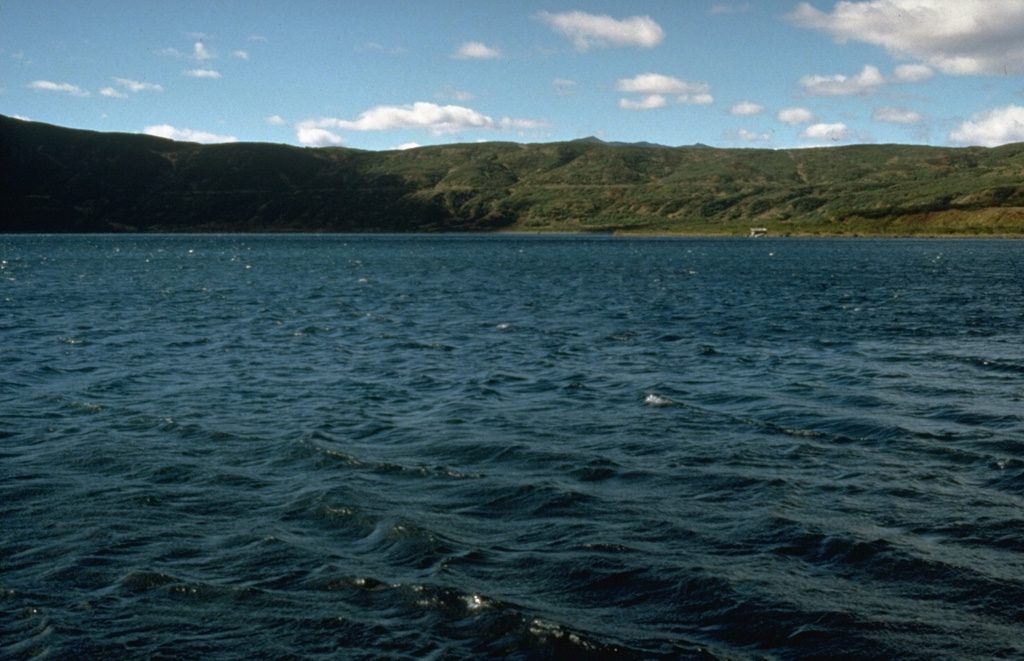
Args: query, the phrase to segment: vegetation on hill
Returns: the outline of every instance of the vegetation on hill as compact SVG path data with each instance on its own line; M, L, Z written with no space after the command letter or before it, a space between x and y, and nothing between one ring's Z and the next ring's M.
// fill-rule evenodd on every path
M590 139L548 144L486 143L433 146L402 151L372 152L342 148L307 148L257 143L202 145L134 134L95 133L0 117L0 155L5 181L0 201L6 231L42 232L191 231L521 231L746 234L752 226L766 226L771 234L876 235L1024 235L1024 142L995 148L949 148L897 145L864 145L794 150L726 149L611 143Z

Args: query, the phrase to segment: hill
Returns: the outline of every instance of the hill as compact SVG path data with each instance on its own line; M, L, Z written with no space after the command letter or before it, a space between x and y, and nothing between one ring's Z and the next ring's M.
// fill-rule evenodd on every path
M424 147L403 151L372 152L343 148L307 148L259 143L201 145L136 134L98 133L0 117L0 156L5 182L0 200L6 231L28 232L211 231L305 231L342 232L527 231L746 234L751 226L767 226L771 234L880 235L1024 235L1024 142L995 148L950 148L898 145L863 145L797 150L727 149L612 143L589 139L549 144L483 143Z

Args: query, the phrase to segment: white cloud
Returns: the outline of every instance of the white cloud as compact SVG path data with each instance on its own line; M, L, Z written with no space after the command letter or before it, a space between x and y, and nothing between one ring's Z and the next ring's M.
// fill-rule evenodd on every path
M948 74L1023 75L1024 68L1024 0L872 0L857 2L837 2L831 13L823 13L804 1L787 18L797 26L825 31L837 42L858 41L881 46L896 55L914 57Z
M678 102L691 105L709 105L714 103L714 99L712 95L708 93L699 93L697 94L686 94L678 97Z
M684 104L703 105L713 103L713 98L709 92L711 87L705 82L688 82L669 76L652 73L638 75L630 79L622 79L618 80L615 87L617 91L642 94L646 97L638 102L623 99L620 103L620 107L633 109L644 108L662 107L662 105L654 105L655 101L651 96L677 95L677 101Z
M680 94L690 91L690 84L679 79L661 74L649 73L638 75L630 79L619 79L615 86L618 91L650 94Z
M221 78L221 74L215 70L203 69L194 69L192 70L186 70L182 72L184 75L197 78L213 79L217 79Z
M452 105L441 106L425 102L418 102L410 106L403 107L389 106L379 106L363 113L354 121L336 120L334 126L347 130L366 131L376 131L415 128L427 129L434 134L454 133L466 129L494 128L495 122L491 118L467 107Z
M735 136L740 140L749 142L762 141L770 141L771 137L766 133L755 133L744 129L740 129Z
M1004 108L995 109L976 115L972 121L965 121L956 129L949 134L948 139L953 142L992 147L1013 142L1024 141L1024 106L1011 105Z
M211 59L215 57L204 45L201 41L197 41L193 47L193 59L200 61Z
M249 60L249 53L244 50L235 50L232 54L233 57L244 60Z
M802 77L799 82L806 94L814 96L850 96L854 95L867 96L877 93L882 87L891 84L920 82L932 76L933 72L929 67L922 65L903 65L896 67L891 77L883 76L877 67L870 65L865 65L859 74L848 76L840 74L830 76L810 75Z
M619 102L619 107L623 109L632 110L644 110L662 108L668 106L668 102L665 97L659 94L652 94L644 97L639 101L622 98Z
M842 141L850 138L851 132L844 123L834 123L830 124L820 123L809 126L799 133L799 137L806 139L824 140L833 141Z
M874 110L871 117L873 121L902 124L912 124L919 123L924 120L924 116L920 113L906 108L882 107Z
M395 148L397 150L405 150L417 148L421 146L419 143L413 142L407 142L403 143Z
M466 107L453 105L442 106L426 102L418 102L408 106L379 106L363 112L354 121L335 118L326 118L301 122L296 127L299 141L303 144L339 143L342 138L326 129L336 129L358 131L382 131L404 129L423 129L434 135L450 134L465 130L532 130L547 126L547 122L541 120L504 118L497 120Z
M45 80L37 80L30 83L28 86L31 89L39 91L50 91L64 93L79 97L86 97L91 96L89 92L69 83L57 83Z
M158 84L136 81L129 79L119 78L115 78L115 83L121 87L126 89L131 92L136 93L144 91L163 91L163 87Z
M460 59L491 59L500 58L502 55L500 50L495 48L489 47L481 42L472 41L462 44L453 57Z
M807 94L814 96L829 96L866 95L875 93L886 81L877 68L867 64L858 75L850 77L840 74L830 76L810 75L802 77L799 82Z
M278 115L273 115L266 118L265 121L269 124L278 126L287 125L287 121Z
M226 143L237 142L237 138L233 136L218 135L211 133L189 129L179 129L169 125L160 125L148 126L143 129L144 134L156 136L178 141L184 141L204 143L208 144L213 143Z
M296 127L296 136L301 145L316 147L337 146L344 144L344 139L335 133L315 126L301 124Z
M630 79L619 79L616 84L616 89L620 91L650 94L680 94L707 91L708 87L707 83L689 83L676 78L660 74L649 73L638 75Z
M923 65L900 65L895 68L892 78L893 82L899 82L916 83L931 78L934 74L933 70L927 66Z
M764 107L755 103L747 101L743 101L732 106L729 111L729 114L738 116L757 115L764 111Z
M100 90L100 95L113 98L127 98L129 95L112 87L107 87Z
M536 130L550 127L551 123L545 120L521 119L515 119L506 117L501 119L497 124L497 128L504 130L514 129L518 131Z
M628 47L651 48L661 43L664 39L664 32L660 26L648 16L635 16L620 20L604 15L594 15L579 11L556 14L541 12L538 17L550 26L570 39L577 51L584 52L594 47Z
M815 120L815 116L809 109L798 107L789 107L778 112L776 117L778 120L791 126L809 123Z

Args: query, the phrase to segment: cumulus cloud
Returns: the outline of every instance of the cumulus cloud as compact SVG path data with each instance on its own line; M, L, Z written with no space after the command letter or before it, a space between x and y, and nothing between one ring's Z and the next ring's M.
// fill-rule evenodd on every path
M871 65L865 65L859 74L848 76L840 74L830 76L810 75L802 77L799 82L806 94L814 96L868 96L876 93L884 86L892 84L920 82L932 76L933 72L929 67L922 65L903 65L896 67L892 76L888 77L882 75L878 68Z
M545 120L506 118L501 119L497 124L496 128L502 130L508 130L512 129L522 131L535 130L550 127L551 123Z
M771 137L766 133L757 133L749 131L745 129L741 129L735 134L737 139L748 142L765 141L770 141Z
M30 83L28 86L31 89L39 91L48 91L64 93L74 96L81 97L86 97L91 96L89 92L75 85L68 83L60 83L44 80L37 80Z
M813 139L821 141L832 141L834 142L846 140L850 137L851 132L845 124L841 123L834 123L830 124L822 123L810 125L799 133L799 137L806 139Z
M659 94L652 94L644 97L638 101L627 99L620 99L619 104L619 108L630 110L644 110L662 108L669 105L665 97Z
M244 60L249 60L249 55L248 51L242 50L235 50L232 54L233 57Z
M203 143L207 144L216 143L226 143L237 142L237 138L233 136L219 135L207 132L188 129L179 129L167 124L160 125L148 126L143 129L144 134L161 137L173 140Z
M269 124L278 126L287 125L287 121L278 115L273 115L266 118L265 121Z
M657 93L680 94L690 90L690 84L677 78L655 73L647 73L638 75L630 79L619 79L616 84L616 89L620 91L652 94Z
M221 74L214 70L202 69L183 70L182 74L191 77L207 79L217 79L221 78Z
M382 131L404 129L423 129L434 135L452 134L465 130L532 130L547 126L547 122L541 120L504 118L497 120L466 107L454 105L442 106L426 102L418 102L408 106L379 106L363 112L354 120L331 118L303 121L296 126L299 143L310 145L327 144L340 144L342 138L328 129L356 131Z
M906 108L882 107L874 110L871 117L872 121L901 124L914 124L919 123L924 120L924 116L920 113Z
M345 143L343 138L337 134L320 127L306 123L300 123L296 128L296 137L300 144L313 147L339 146Z
M916 83L931 78L934 74L933 70L927 66L923 65L901 65L896 67L891 80L894 82Z
M500 58L502 54L500 50L495 48L489 47L482 42L474 41L463 43L453 57L460 59L491 59Z
M729 111L729 114L738 116L757 115L764 111L764 107L755 103L747 101L743 101L732 106Z
M800 107L790 107L779 111L776 117L778 120L791 126L809 123L815 120L815 115L808 109Z
M885 84L885 79L875 66L866 65L860 73L850 77L840 74L830 76L810 75L802 77L799 82L805 93L814 96L868 95L877 92L879 88Z
M116 84L120 89L113 87L107 87L100 90L100 94L107 97L116 98L127 98L127 92L136 93L147 91L153 91L162 92L164 88L158 84L138 81L122 78L114 78Z
M410 106L401 107L391 106L379 106L364 112L355 121L335 120L332 125L342 129L360 131L377 131L414 128L426 129L435 135L453 133L466 129L494 128L495 122L491 118L467 107L452 105L442 106L425 102L418 102Z
M648 16L635 16L619 20L606 15L593 15L578 10L555 14L544 11L538 17L550 26L570 39L577 51L584 52L596 47L628 47L651 48L661 43L664 39L664 32L660 26Z
M882 46L894 55L914 57L947 74L1023 75L1024 68L1024 0L873 0L857 2L836 2L831 13L819 11L806 2L801 3L787 18L796 25L829 33L836 42L856 41Z
M217 58L216 54L206 47L202 40L210 36L202 33L192 33L190 36L198 40L194 43L191 52L185 53L173 47L165 48L160 51L161 55L178 59L200 62ZM234 51L233 56L248 60L248 53L245 51Z
M710 86L704 82L689 82L661 74L648 73L638 75L630 79L621 79L617 81L615 88L619 91L645 95L641 101L620 100L620 107L634 109L663 107L667 102L659 105L654 97L660 97L666 95L676 95L678 102L687 104L702 105L713 103L713 98L710 93Z
M995 109L977 115L970 121L965 121L956 129L949 134L948 138L951 142L992 147L1013 142L1024 141L1024 106L1011 105L1004 108Z
M211 59L215 57L204 45L201 41L196 41L193 47L193 59L200 61Z

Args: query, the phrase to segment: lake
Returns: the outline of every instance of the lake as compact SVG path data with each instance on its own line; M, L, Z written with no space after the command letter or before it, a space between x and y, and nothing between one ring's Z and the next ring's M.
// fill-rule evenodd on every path
M1024 240L725 239L486 235L1 235L0 240L0 531L3 659L607 659L1020 658L1024 644Z

